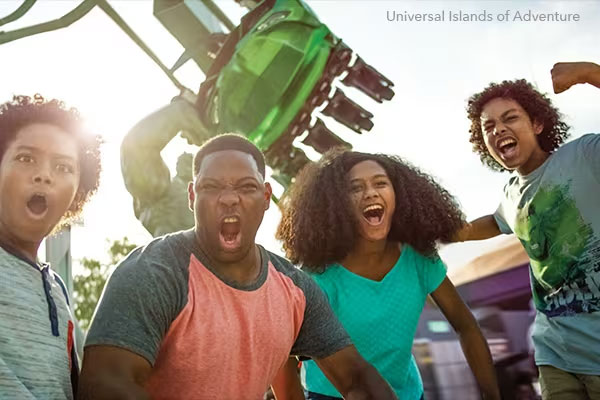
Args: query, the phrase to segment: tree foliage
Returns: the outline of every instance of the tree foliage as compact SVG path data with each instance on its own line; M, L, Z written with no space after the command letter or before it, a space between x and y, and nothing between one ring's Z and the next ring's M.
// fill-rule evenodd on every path
M108 263L103 263L97 260L84 257L81 261L81 265L84 271L83 273L75 276L73 281L75 305L75 315L82 329L87 330L89 326L93 313L99 300L109 274L120 261L125 256L134 249L137 245L130 243L127 237L122 238L124 239L112 241L109 250L109 259Z

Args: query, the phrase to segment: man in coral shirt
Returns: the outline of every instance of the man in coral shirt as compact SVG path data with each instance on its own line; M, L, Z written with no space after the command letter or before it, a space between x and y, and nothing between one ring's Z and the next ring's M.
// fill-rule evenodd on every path
M189 184L189 201L195 215L195 228L157 238L145 246L134 250L117 268L107 285L87 338L80 389L82 399L261 399L277 372L291 354L312 357L346 398L395 399L394 394L378 372L359 355L341 325L332 312L324 295L311 279L284 259L255 244L255 236L270 202L271 186L264 181L265 165L263 155L250 141L238 135L221 135L206 143L194 157L194 181Z

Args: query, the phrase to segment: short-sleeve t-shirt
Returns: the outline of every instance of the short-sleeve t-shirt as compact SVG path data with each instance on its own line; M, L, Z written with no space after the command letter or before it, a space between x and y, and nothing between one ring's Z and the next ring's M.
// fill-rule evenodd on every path
M355 274L339 264L328 266L322 274L310 274L324 291L334 311L347 331L360 354L377 369L393 388L398 398L405 400L420 399L423 393L423 386L417 366L411 352L414 334L428 294L436 290L446 276L446 267L439 257L425 257L407 245L403 245L401 255L393 267L381 281L374 281ZM303 362L301 374L303 385L308 391L335 397L342 397L317 366L313 360Z
M536 363L540 365L551 365L569 372L596 375L600 375L600 134L588 134L564 145L555 152L537 169L525 176L513 175L504 189L504 197L494 216L503 233L515 233L522 243L530 258L530 276L536 315L533 333Z
M243 287L225 281L212 270L197 241L194 231L190 230L157 238L146 246L135 250L118 266L109 281L97 310L85 346L106 345L124 348L146 358L153 367L145 388L156 399L261 399L278 371L291 355L324 358L351 344L350 339L333 313L323 293L310 277L283 259L259 247L262 263L258 279L250 286Z
M73 399L78 370L77 359L74 349L74 320L68 305L68 299L66 289L57 274L53 272L48 264L37 264L22 257L12 250L0 246L0 399Z

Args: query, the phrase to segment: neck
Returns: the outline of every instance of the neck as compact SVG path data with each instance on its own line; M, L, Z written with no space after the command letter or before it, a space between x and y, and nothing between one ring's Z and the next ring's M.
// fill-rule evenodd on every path
M37 241L28 241L22 240L12 234L2 225L0 225L0 243L5 249L10 251L15 252L33 262L36 263L38 250L41 244L41 240Z
M517 168L517 172L521 175L527 175L529 174L541 166L546 160L550 154L546 152L540 148L536 150L524 164Z
M247 286L255 282L260 275L262 262L260 252L257 245L253 244L247 252L238 260L227 262L220 261L215 257L202 245L205 241L201 240L196 233L196 237L200 246L209 260L210 266L220 277L229 282L233 282L242 286Z
M383 278L395 264L400 252L400 248L397 242L393 242L386 239L378 241L369 241L361 238L350 252L341 263L347 269L357 274L367 278L379 280Z

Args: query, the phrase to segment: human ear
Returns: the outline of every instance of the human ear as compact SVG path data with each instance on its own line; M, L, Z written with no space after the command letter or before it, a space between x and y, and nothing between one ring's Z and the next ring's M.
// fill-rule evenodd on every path
M195 198L194 187L194 183L193 181L188 183L188 206L189 208L193 213L194 209L194 202Z
M265 189L264 193L265 197L265 207L264 209L265 211L269 209L271 197L272 195L272 188L270 184L271 183L265 182Z
M78 190L75 195L72 202L67 211L69 211L73 213L75 213L80 205L80 204L84 197L84 193L83 191L78 189Z
M533 126L534 132L537 136L538 135L544 130L544 125L541 123L537 121L534 121Z

